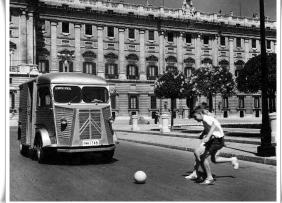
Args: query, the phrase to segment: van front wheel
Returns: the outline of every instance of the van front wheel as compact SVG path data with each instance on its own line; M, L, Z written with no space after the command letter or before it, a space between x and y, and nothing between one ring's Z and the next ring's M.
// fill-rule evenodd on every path
M103 156L104 160L108 162L112 160L114 154L114 150L110 150L112 151L107 151L103 152Z
M36 157L39 163L44 163L46 157L46 153L45 153L43 148L42 146L42 142L41 138L39 138L36 145L35 150L36 148Z

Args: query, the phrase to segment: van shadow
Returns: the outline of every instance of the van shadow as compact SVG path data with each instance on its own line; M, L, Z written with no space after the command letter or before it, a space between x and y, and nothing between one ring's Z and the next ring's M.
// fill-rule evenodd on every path
M110 159L106 159L101 155L103 154L89 153L67 154L68 153L58 153L56 152L49 156L42 164L53 165L97 165L112 164L118 161L119 160L114 158Z

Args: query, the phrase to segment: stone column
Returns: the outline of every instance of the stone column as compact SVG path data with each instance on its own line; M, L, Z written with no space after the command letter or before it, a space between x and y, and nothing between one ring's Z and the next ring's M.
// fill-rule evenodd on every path
M34 46L33 41L34 43L33 36L34 38L33 33L34 35L33 30L33 13L31 12L28 13L27 26L27 64L33 64L34 62L33 54Z
M163 114L161 115L162 125L160 131L162 133L169 133L170 131L169 126L168 128L169 122L169 115Z
M164 32L162 29L159 33L159 41L160 39L159 44L159 70L158 74L162 74L165 68L164 65L165 65L164 60L165 59L164 52L164 46L165 48L164 39Z
M132 115L132 125L131 129L132 131L136 131L140 130L140 129L138 125L138 115Z
M234 59L234 38L230 37L229 38L229 52L230 56L229 54L230 71L231 72L233 76L235 76L235 72Z
M178 70L183 72L184 71L183 68L183 34L184 33L180 32L177 38L177 62Z
M247 38L246 37L244 41L245 47L244 51L245 49L245 57L244 60L245 58L245 63L248 61L249 57L249 50L250 48L249 43L249 39Z
M26 12L24 11L23 10L20 16L19 23L19 56L19 64L22 64L27 63L27 36L26 17Z
M97 69L98 76L105 77L105 70L104 66L105 68L104 61L104 50L103 37L104 37L103 33L104 27L100 26L97 27L98 31L98 54L97 58L98 64L98 71Z
M197 38L195 40L195 53L196 51L195 61L196 69L200 68L201 64L201 45L202 47L201 42L201 35L199 34L197 34Z
M51 22L51 54L50 52L51 59L51 63L50 72L58 72L59 66L58 68L57 57L57 41L56 43L57 39L57 22Z
M139 31L140 37L140 80L146 80L146 73L145 56L145 30L141 30Z
M119 79L123 80L126 79L126 75L125 62L124 43L124 35L125 29L123 28L119 28L119 67L120 71L119 75Z
M215 35L213 40L212 43L212 58L213 64L214 66L218 66L218 37L219 36Z
M80 41L81 25L79 24L75 24L75 53L74 68L74 72L82 72L81 55L80 45Z

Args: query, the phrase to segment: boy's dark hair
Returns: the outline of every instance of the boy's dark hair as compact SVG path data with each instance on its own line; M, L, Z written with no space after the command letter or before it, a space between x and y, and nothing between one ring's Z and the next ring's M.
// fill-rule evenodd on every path
M205 107L204 109L201 103L200 105L199 105L194 108L189 116L191 119L195 113L199 113L203 114L205 109Z
M199 106L204 109L208 109L208 104L206 102L202 102Z

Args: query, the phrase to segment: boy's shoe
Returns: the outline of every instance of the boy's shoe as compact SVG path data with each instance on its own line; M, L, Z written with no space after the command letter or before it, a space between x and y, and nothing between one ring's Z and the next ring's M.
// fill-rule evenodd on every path
M232 157L233 161L232 159L232 164L234 169L238 169L239 167L239 163L237 157Z
M206 179L201 183L199 184L206 185L214 185L215 184L215 180L213 179Z
M189 174L191 175L185 176L185 179L191 180L195 180L199 177L194 173Z

